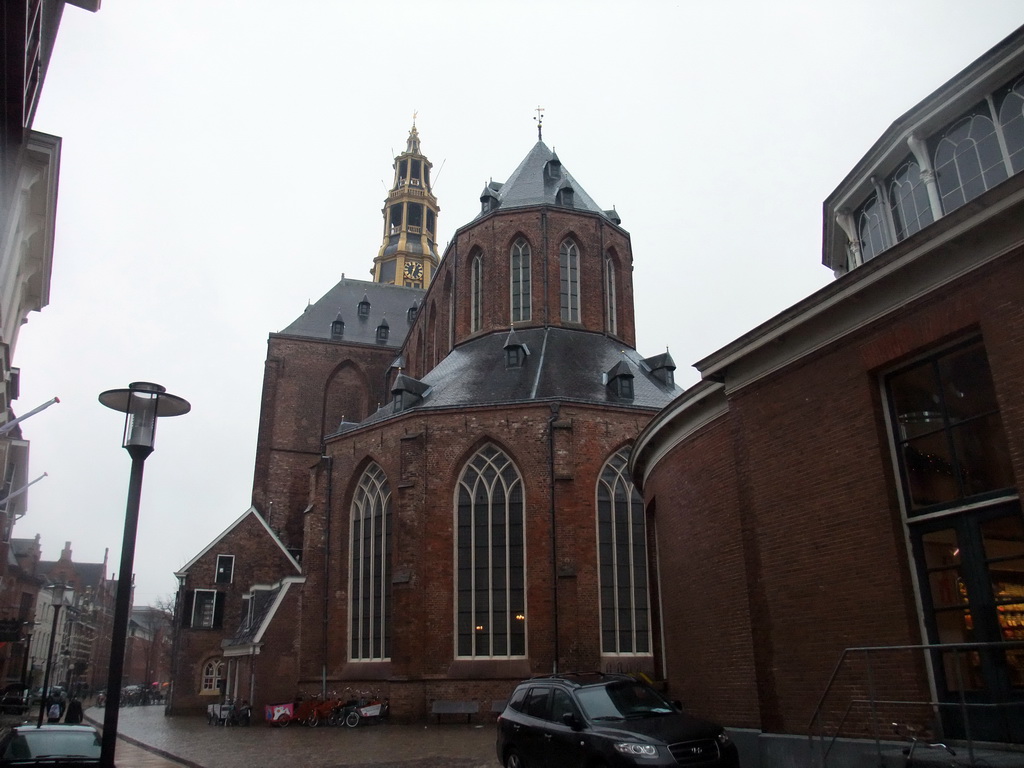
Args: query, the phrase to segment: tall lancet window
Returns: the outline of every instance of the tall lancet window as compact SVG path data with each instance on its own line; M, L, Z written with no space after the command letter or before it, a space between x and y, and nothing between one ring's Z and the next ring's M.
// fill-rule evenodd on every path
M531 250L529 244L522 238L517 238L511 249L510 260L511 322L527 321L531 319Z
M566 239L561 243L559 260L560 266L560 290L561 320L568 322L580 322L579 271L579 253L577 245L570 239Z
M604 262L605 284L605 305L606 327L607 332L611 334L617 334L617 309L616 294L615 263L610 255L606 255Z
M471 268L471 331L474 332L481 330L482 326L482 259L479 254L472 259Z
M608 460L601 473L597 488L597 519L601 636L601 651L607 655L626 655L647 654L651 653L647 568L645 515L642 500L629 477L627 466L630 452L628 448L619 451Z
M494 445L489 444L476 453L465 466L458 484L455 513L457 558L456 589L456 614L457 652L458 657L485 658L523 657L526 653L524 502L521 476L511 459Z
M350 658L354 661L375 661L386 660L390 658L391 611L391 494L386 475L380 466L373 462L362 474L353 500L351 512L350 609Z

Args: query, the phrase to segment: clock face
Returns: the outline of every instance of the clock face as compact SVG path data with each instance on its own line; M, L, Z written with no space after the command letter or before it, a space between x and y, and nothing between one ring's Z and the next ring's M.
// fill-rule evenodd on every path
M415 280L421 280L423 276L423 267L421 263L407 262L404 268L404 273L405 277Z

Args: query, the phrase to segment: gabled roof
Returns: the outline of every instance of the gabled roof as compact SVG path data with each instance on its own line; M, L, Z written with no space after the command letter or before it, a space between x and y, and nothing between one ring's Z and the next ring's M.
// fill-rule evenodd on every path
M602 210L563 166L556 155L542 141L538 141L504 184L488 183L483 193L498 200L495 207L481 212L478 217L495 210L542 205L558 205L557 198L559 190L567 188L572 190L573 203L571 209L596 213L618 225L618 216Z
M315 303L309 305L302 314L279 334L326 340L331 340L331 324L338 319L344 320L344 335L339 341L394 348L401 347L408 331L408 310L422 300L425 290L374 282L343 278ZM377 344L376 328L387 318L386 323L391 329L386 344ZM359 317L357 306L364 298L370 303L369 316Z
M275 532L267 525L265 519L257 512L256 507L252 506L232 523L220 534L216 537L200 552L174 574L177 577L183 577L194 564L214 548L249 516L253 516L260 524L271 539L277 546L281 552L294 567L297 573L301 573L301 566L289 552Z

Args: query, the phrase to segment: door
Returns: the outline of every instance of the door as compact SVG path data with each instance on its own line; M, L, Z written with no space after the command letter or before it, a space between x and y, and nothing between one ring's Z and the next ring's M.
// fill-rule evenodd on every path
M1024 521L1018 505L968 513L911 525L931 644L992 643L993 647L981 649L953 649L933 653L933 666L946 736L979 740L1024 743ZM961 697L968 705L966 723L959 706Z

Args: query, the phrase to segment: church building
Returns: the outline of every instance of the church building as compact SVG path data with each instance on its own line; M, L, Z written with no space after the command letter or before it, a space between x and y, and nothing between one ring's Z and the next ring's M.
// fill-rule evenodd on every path
M344 277L282 332L269 335L251 507L177 573L180 582L172 713L198 712L225 695L251 701L261 716L265 705L292 701L295 696L372 690L389 698L394 718L425 719L437 701L476 701L482 718L524 677L556 671L605 669L665 679L653 526L627 470L633 441L655 414L679 395L669 353L645 357L636 350L631 239L614 210L601 209L540 138L505 183L486 183L478 216L458 229L440 258L436 247L439 209L415 124L403 152L394 161L394 180L384 205L384 234L368 282Z

